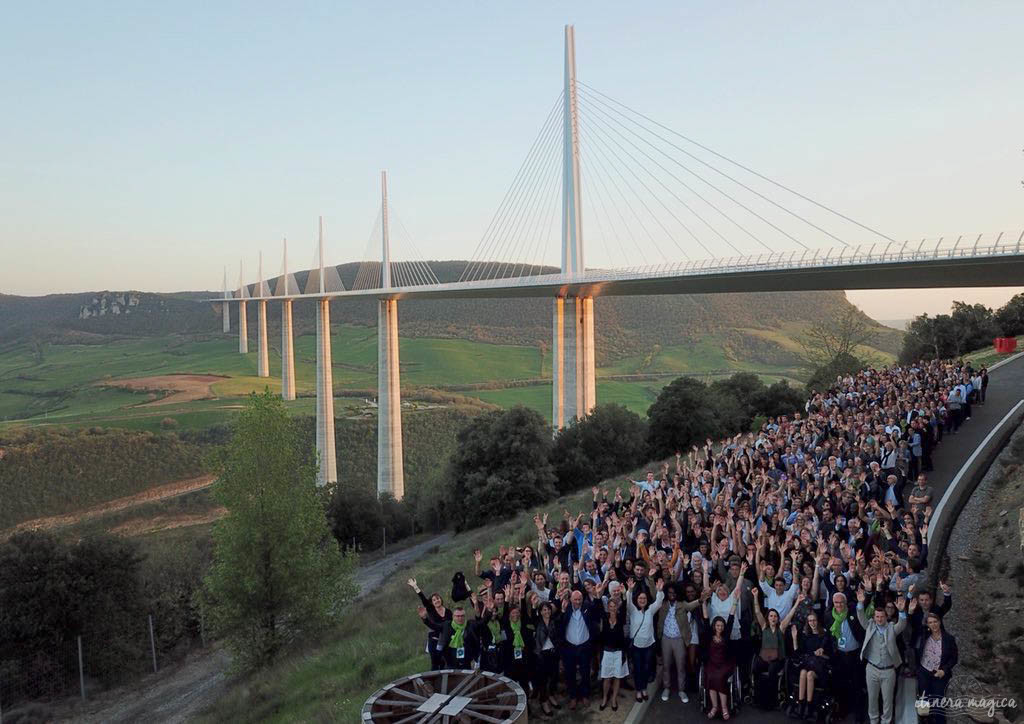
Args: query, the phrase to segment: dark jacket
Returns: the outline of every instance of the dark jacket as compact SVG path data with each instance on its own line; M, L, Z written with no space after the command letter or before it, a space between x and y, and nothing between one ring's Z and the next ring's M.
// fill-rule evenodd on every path
M465 662L470 662L476 660L480 653L479 620L475 619L467 619L464 636ZM450 643L453 631L452 621L445 621L441 628L439 640L446 658L454 659L455 650L450 648Z
M958 662L958 649L955 637L944 630L941 635L942 645L942 650L940 658L939 669L943 670L946 680L951 677L953 669ZM920 664L923 656L926 642L929 637L928 634L920 637L916 651L919 671L924 671Z
M584 599L580 609L588 629L591 643L596 642L600 632L600 626L603 610L599 603ZM555 639L561 645L567 645L566 632L573 613L573 607L570 602L567 610L560 613L555 623Z

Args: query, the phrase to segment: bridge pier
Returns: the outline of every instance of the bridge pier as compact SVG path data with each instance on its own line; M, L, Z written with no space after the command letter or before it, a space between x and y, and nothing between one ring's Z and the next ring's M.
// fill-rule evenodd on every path
M553 393L552 424L555 429L560 429L576 418L584 417L591 413L596 403L593 297L559 297L554 300L552 351L552 371Z
M296 400L293 333L293 299L284 299L282 305L282 400Z
M577 376L579 383L579 393L578 416L582 417L590 414L596 404L596 383L594 327L594 297L589 297L577 298L577 307L578 331L580 355Z
M239 354L248 354L247 323L247 312L245 298L239 299L239 313L238 317L239 321Z
M230 306L226 299L222 305L222 331L226 334L230 332Z
M318 488L337 484L337 464L335 446L335 428L331 348L329 300L320 298L317 302L317 368L316 391L317 396L316 417L316 447L319 459L319 470L317 478Z
M378 495L389 493L397 500L404 498L404 476L400 376L397 299L386 299L379 302L378 328L378 471L377 475Z
M258 331L259 335L258 344L258 377L269 377L269 356L267 332L267 300L258 300Z

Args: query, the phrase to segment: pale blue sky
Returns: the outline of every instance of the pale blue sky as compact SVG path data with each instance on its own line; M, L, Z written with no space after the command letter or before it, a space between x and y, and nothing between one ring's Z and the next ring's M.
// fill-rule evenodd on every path
M575 22L579 78L638 109L899 239L1024 228L1024 69L1020 48L1024 4L1017 2L721 3L330 3L187 2L173 3L6 3L0 77L0 292L27 294L126 287L161 291L218 288L225 263L235 277L240 255L253 270L258 249L268 255L267 274L278 271L280 236L292 239L294 267L309 265L317 213L327 217L330 261L341 262L361 256L377 212L379 169L389 169L394 203L426 257L469 257L561 87L562 25ZM962 292L884 298L884 306L939 305ZM883 299L876 292L860 302L872 314Z

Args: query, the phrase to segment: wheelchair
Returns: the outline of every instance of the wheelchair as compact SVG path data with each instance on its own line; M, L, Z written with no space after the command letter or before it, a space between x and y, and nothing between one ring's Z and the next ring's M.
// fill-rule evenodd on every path
M834 666L830 663L827 667L828 673L823 684L822 677L816 677L812 706L813 720L821 724L832 724L835 716L836 703L833 687ZM780 699L782 699L781 691L786 691L785 700L780 707L787 712L792 711L798 704L800 668L798 657L789 657L786 662L783 675L779 680L785 680L784 688L780 685Z
M738 712L743 701L742 689L740 679L740 672L737 666L727 679L727 703L730 715L734 715ZM711 709L709 691L706 684L706 666L701 662L698 675L698 684L701 712L706 713Z
M776 671L763 671L759 673L755 669L760 658L758 654L754 654L751 665L752 679L751 694L749 698L754 707L765 712L785 709L789 698L789 693L787 685L786 666L785 660L781 661Z

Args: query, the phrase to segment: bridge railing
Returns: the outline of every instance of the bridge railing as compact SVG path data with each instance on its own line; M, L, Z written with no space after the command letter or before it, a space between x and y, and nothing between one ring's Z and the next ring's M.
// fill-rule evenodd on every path
M980 258L998 256L1018 255L1024 252L1024 231L1011 233L1006 232L867 244L862 245L809 250L797 250L724 258L692 260L675 264L643 265L624 268L593 270L571 277L571 281L578 282L656 277L661 276L700 275L749 271L782 270L805 268L823 268L869 264L878 264L962 258ZM502 285L514 285L517 280L502 279ZM526 283L538 277L522 278L522 283ZM545 280L563 275L546 275Z

